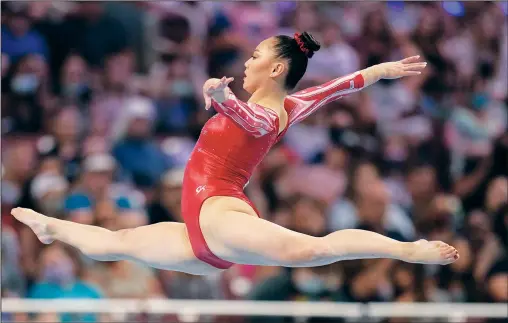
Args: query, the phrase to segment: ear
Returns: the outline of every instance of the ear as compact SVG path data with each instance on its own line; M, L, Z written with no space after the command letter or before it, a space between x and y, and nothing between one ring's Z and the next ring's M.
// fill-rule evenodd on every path
M284 73L286 67L284 63L279 61L280 62L275 62L272 67L271 74L270 72L270 77L276 77Z

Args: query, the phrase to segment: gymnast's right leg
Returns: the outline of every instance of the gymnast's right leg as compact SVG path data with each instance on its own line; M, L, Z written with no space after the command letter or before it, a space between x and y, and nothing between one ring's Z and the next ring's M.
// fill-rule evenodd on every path
M181 223L173 223L167 222L130 229L111 231L104 228L71 222L48 217L29 209L15 208L11 212L16 219L30 227L41 241L46 244L59 240L76 248L91 258L100 261L132 260L159 269L185 272L190 274L201 275L209 275L220 270L199 260L195 257L190 244L185 225Z

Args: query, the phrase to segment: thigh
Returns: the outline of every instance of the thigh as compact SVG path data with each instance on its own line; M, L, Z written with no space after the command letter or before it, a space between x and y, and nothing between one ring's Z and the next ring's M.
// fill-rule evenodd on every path
M137 261L158 269L179 271L199 275L205 275L214 273L219 270L201 261L195 257L190 244L185 225L183 223L165 222L116 232L124 243L129 260Z
M206 201L200 216L202 231L209 248L219 258L235 263L257 265L289 265L284 260L284 255L300 248L311 247L317 243L317 238L293 231L258 217L252 208L245 202L234 198L230 198L237 200L225 207L206 207Z

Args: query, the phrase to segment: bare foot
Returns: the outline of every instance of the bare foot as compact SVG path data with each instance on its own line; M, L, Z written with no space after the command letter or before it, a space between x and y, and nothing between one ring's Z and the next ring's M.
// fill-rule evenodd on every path
M30 209L22 208L18 208L12 209L11 214L19 221L30 227L37 236L40 241L45 244L51 244L54 240L48 228L48 223L50 218L34 211Z
M420 240L415 242L411 243L412 247L412 251L411 251L407 261L412 263L431 264L436 264L445 265L450 264L454 262L459 259L459 255L457 250L453 247L443 242L439 241L434 241Z

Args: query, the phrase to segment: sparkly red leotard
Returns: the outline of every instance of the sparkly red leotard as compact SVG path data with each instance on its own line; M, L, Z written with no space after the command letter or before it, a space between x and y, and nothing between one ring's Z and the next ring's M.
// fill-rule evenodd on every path
M228 99L223 104L212 100L212 105L218 113L207 122L202 130L198 141L187 164L184 177L182 197L182 213L188 232L189 237L195 256L202 261L220 269L227 269L233 264L223 260L214 255L208 247L201 230L199 220L200 210L204 201L213 196L229 196L239 198L250 205L257 211L253 204L246 196L243 191L256 167L263 159L269 150L284 134L291 125L302 120L320 107L345 95L357 91L363 87L364 83L363 76L359 73L355 73L318 86L301 91L285 98L284 107L288 115L288 123L285 129L279 134L279 118L275 112L255 104L242 102L231 93Z

